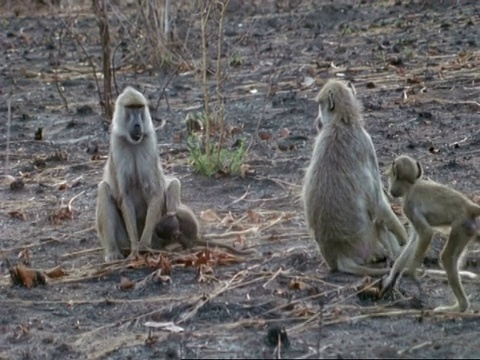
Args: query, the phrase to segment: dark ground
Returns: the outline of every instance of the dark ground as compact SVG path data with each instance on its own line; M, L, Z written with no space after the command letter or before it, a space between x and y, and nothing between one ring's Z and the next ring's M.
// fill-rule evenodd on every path
M302 0L293 8L275 6L270 2L249 3L236 2L226 21L226 44L244 60L240 67L228 69L226 123L243 129L237 137L256 140L246 161L256 173L245 178L229 177L213 179L194 174L188 164L183 120L189 111L202 106L201 85L192 73L174 76L168 87L169 108L163 99L153 117L167 121L158 136L165 172L182 178L183 198L198 213L212 208L223 219L230 211L240 230L261 224L258 235L246 237L246 245L254 246L258 254L234 264L213 267L214 277L201 283L194 268L173 267L170 284L153 283L143 289L119 290L120 276L141 281L152 269L99 268L103 260L93 228L97 187L105 160L92 160L86 149L93 140L98 142L101 156L108 153L108 135L102 120L95 83L84 52L72 38L63 34L63 53L59 61L57 37L63 27L57 14L23 12L17 17L4 11L0 19L0 72L1 164L4 174L23 177L25 188L14 192L4 183L0 192L1 206L0 359L162 358L269 358L276 357L315 358L319 357L478 358L480 354L478 314L433 315L431 308L454 300L444 278L430 275L421 280L421 289L405 278L400 285L408 298L395 304L385 300L375 303L358 295L357 288L364 280L359 277L327 273L316 246L307 233L299 197L302 178L309 159L315 134L313 123L317 111L313 98L326 79L340 73L354 82L365 109L366 124L375 144L382 172L397 154L406 153L421 160L428 176L473 196L480 186L480 116L478 68L480 61L480 5L467 0L453 8L450 1L436 2L385 1L348 3ZM31 289L11 285L6 258L14 265L23 262L35 269L63 268L68 275ZM137 85L155 105L168 76L154 71L136 74L124 64L116 74L118 86ZM82 44L99 67L100 51L97 26L91 16L68 14L61 19L78 19L70 25L83 36ZM277 325L286 328L291 347L282 346L281 354L267 343L267 328ZM12 90L10 166L6 171L7 115L6 98ZM185 330L176 334L144 326L147 321L172 321ZM73 219L61 219L53 214L79 194L72 204ZM436 258L442 242L437 238L427 258L429 267L439 268ZM474 302L480 293L476 282L464 280L466 290ZM467 269L478 273L478 255L472 250L468 256ZM227 231L228 225L202 222L208 233ZM56 64L68 111L58 93L53 74ZM260 131L271 133L271 140L259 140L254 133L260 119ZM44 128L44 141L32 140L38 127ZM285 140L278 136L284 127L292 132ZM311 87L304 84L310 76L316 81Z

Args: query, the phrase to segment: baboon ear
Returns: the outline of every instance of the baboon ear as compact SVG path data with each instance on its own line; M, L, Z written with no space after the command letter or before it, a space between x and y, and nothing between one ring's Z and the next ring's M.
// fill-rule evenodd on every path
M329 111L333 111L335 108L335 103L333 99L333 95L332 91L329 91L328 96L328 109Z
M423 169L421 165L418 161L416 161L417 169L418 171L416 179L419 179L423 174Z
M347 82L347 87L350 88L353 94L356 95L356 90L352 82L350 81Z

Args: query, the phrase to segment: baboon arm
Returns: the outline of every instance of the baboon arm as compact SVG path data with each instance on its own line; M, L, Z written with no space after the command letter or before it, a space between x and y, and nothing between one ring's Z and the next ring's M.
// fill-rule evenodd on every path
M411 220L414 229L418 235L418 239L413 256L408 267L408 274L414 276L416 268L420 266L427 251L431 243L433 235L433 230L427 221L423 214L418 211L414 210L411 214L406 214Z
M407 231L393 211L390 206L386 199L382 198L384 199L383 204L385 214L387 227L395 236L399 241L400 245L404 245L408 243L408 236Z
M395 261L391 269L387 278L383 281L382 286L381 295L393 289L398 279L410 261L417 244L418 240L418 235L415 230L413 230L409 240L405 246L403 250L399 256Z

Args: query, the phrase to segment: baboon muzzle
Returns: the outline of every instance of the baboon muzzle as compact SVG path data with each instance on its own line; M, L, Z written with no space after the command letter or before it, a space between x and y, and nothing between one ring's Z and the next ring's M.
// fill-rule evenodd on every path
M133 130L130 135L133 140L138 141L140 140L143 134L142 135L141 126L139 124L135 124Z

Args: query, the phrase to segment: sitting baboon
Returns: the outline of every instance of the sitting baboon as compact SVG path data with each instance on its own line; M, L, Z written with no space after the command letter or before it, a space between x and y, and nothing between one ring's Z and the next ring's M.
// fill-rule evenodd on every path
M416 232L400 256L395 262L383 286L382 293L394 286L398 278L407 266L406 272L414 277L417 269L420 265L430 245L435 228L451 228L449 237L441 253L440 258L447 275L448 282L456 298L456 304L449 306L442 306L435 308L435 311L464 311L468 309L469 302L462 285L458 268L459 259L469 243L474 239L480 241L480 207L471 201L458 191L433 181L422 178L423 170L419 162L406 155L401 155L395 159L388 170L389 190L392 196L403 198L403 210Z
M311 161L306 173L303 186L303 201L308 226L319 246L320 251L330 270L338 270L344 272L363 275L380 275L388 273L387 268L374 268L366 264L378 258L392 257L396 258L401 251L401 247L407 240L407 234L403 226L392 210L384 194L375 150L371 139L364 127L360 104L353 86L337 80L329 80L320 91L316 99L319 104L319 112L316 122L318 132Z
M98 186L98 195L96 213L96 223L98 235L105 252L105 261L111 261L121 259L128 255L135 258L140 250L145 250L150 247L153 233L156 225L163 215L165 180L157 149L157 139L150 115L146 98L139 92L131 87L127 87L119 96L116 101L112 124L109 154L105 167L103 179Z

